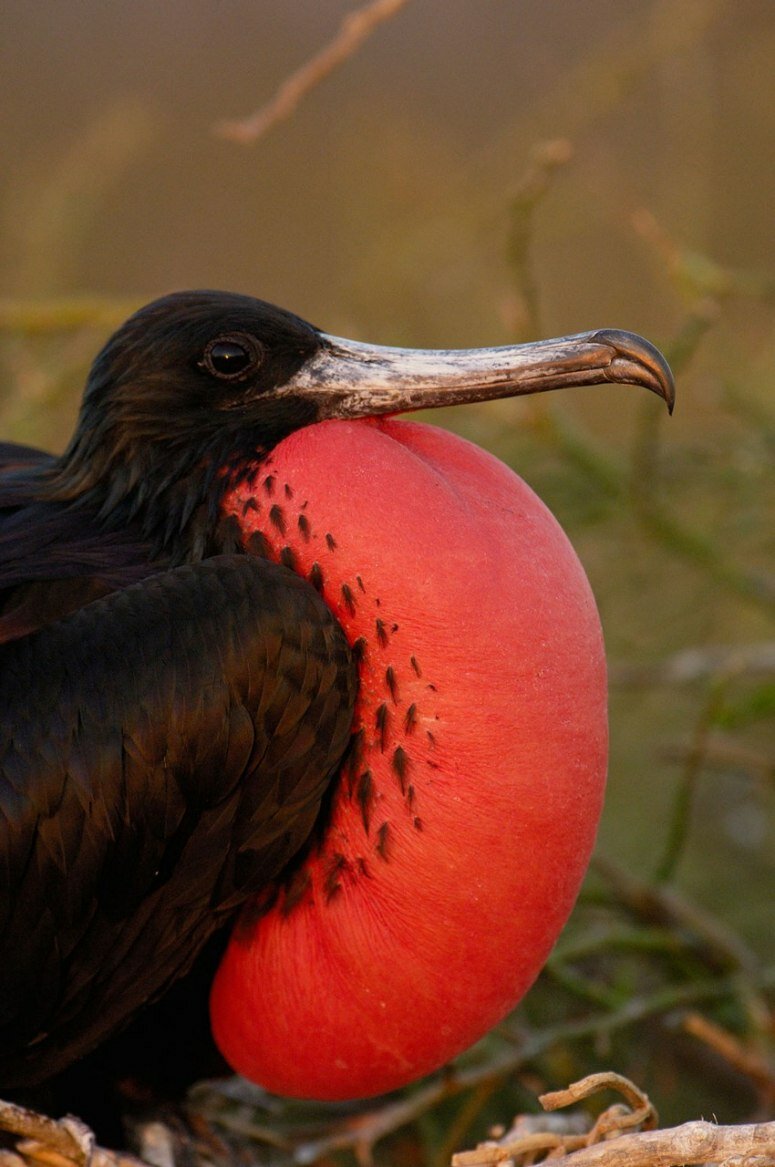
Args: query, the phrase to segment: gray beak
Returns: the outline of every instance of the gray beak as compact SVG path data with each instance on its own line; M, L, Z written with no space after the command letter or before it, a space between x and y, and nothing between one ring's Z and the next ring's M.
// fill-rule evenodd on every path
M617 383L640 385L661 396L672 413L675 391L672 373L662 354L651 344L635 334L612 329L517 345L475 349L447 350L416 350L368 345L322 334L322 348L278 392L300 392L317 402L320 418L352 418L402 412L530 394L567 387Z

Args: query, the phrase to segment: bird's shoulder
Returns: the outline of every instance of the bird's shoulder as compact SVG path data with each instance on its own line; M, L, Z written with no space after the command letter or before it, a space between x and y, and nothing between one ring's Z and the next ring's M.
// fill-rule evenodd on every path
M0 442L0 644L20 638L79 609L99 597L136 582L153 571L144 541L132 530L106 533L96 513L88 507L46 500L40 488L53 461L53 456L32 447Z

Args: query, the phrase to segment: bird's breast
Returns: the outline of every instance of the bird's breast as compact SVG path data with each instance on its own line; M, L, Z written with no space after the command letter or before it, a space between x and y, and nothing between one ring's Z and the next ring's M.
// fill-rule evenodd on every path
M340 777L324 837L284 887L273 910L256 920L247 912L235 934L213 989L212 1010L215 1035L234 1067L272 1090L292 1095L338 1098L384 1092L436 1067L473 1042L506 1013L534 979L574 902L591 851L602 799L606 759L605 661L596 609L582 568L558 524L529 488L503 464L471 444L435 427L389 419L375 422L326 422L298 431L277 446L253 482L240 486L224 503L256 545L306 578L322 593L360 656L360 688L352 745Z

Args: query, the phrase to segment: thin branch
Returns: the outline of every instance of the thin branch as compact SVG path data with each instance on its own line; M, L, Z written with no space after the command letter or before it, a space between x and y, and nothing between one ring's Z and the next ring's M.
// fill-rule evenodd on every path
M688 838L696 791L705 763L713 727L717 720L726 692L726 685L723 680L713 685L697 720L689 749L684 760L683 769L674 794L673 805L669 818L662 854L654 874L654 881L658 884L663 884L673 878Z
M507 253L514 284L515 302L511 305L512 329L517 339L531 339L541 334L537 281L531 254L534 234L534 218L537 207L549 189L555 172L572 160L573 146L565 139L555 139L537 144L531 151L528 167L519 182L511 201L509 234Z
M272 100L244 119L223 122L215 127L215 133L227 139L244 144L255 142L271 128L292 115L302 100L337 68L353 55L380 24L394 16L409 0L373 0L344 18L337 36L310 60L283 82Z
M605 1110L584 1134L557 1132L553 1127L525 1134L518 1120L504 1137L480 1144L475 1150L462 1152L452 1157L452 1167L490 1167L562 1160L569 1167L668 1167L706 1164L710 1161L759 1167L772 1164L775 1151L775 1123L721 1127L707 1122L690 1122L674 1128L655 1130L656 1114L647 1096L629 1080L618 1074L608 1072L588 1076L565 1090L541 1096L540 1100L545 1109L554 1110L585 1099L602 1090L613 1089L622 1094L627 1104L617 1104Z
M775 276L734 269L724 266L703 253L693 251L674 241L649 209L640 209L633 214L632 221L634 228L659 256L676 288L691 303L702 303L708 300L718 303L732 296L757 299L767 302L775 298Z
M639 880L610 859L598 854L592 860L591 869L604 879L610 891L630 912L647 922L685 930L702 945L703 957L710 967L719 970L740 970L748 977L757 978L758 959L738 936L724 928L720 921L697 905L686 900L674 889L664 886L657 886Z
M705 769L724 772L737 771L756 782L768 782L775 778L775 756L762 750L755 750L739 746L736 742L726 740L724 736L716 733L706 745L703 764ZM693 746L686 743L668 743L658 749L657 754L660 760L670 763L685 764L690 756Z
M770 1106L775 1102L775 1067L768 1062L759 1051L743 1044L737 1037L708 1018L695 1011L690 1011L682 1020L682 1029L705 1044L754 1085L760 1096L763 1105Z
M739 1167L771 1167L775 1161L775 1122L734 1126L720 1126L704 1121L694 1121L672 1128L624 1135L562 1155L561 1162L568 1167L667 1167L715 1164ZM456 1167L475 1167L497 1163L514 1162L515 1148L483 1146L479 1152L468 1152L465 1160L460 1154L451 1160ZM532 1158L523 1162L537 1162Z
M67 1117L57 1121L16 1104L0 1101L0 1131L13 1135L19 1140L10 1155L27 1165L71 1163L76 1167L148 1167L142 1161L125 1152L116 1152L97 1146L93 1132L84 1124L75 1118Z
M658 1114L647 1095L629 1079L613 1071L605 1071L600 1073L588 1075L565 1089L544 1093L538 1099L546 1111L554 1111L584 1100L603 1090L614 1090L621 1094L627 1103L628 1111L626 1115L618 1114L615 1123L610 1123L610 1110L599 1117L592 1129L598 1134L607 1133L611 1130L632 1129L635 1125L654 1130L658 1125Z

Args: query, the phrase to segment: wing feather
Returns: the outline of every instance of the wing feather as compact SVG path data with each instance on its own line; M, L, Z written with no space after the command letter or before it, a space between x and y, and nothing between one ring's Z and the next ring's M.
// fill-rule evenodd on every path
M0 647L0 991L0 1085L8 1087L39 1081L101 1041L187 969L211 934L250 895L271 882L305 842L348 741L356 686L356 670L343 634L315 590L285 568L245 556L223 556L164 571L88 604L74 614Z

